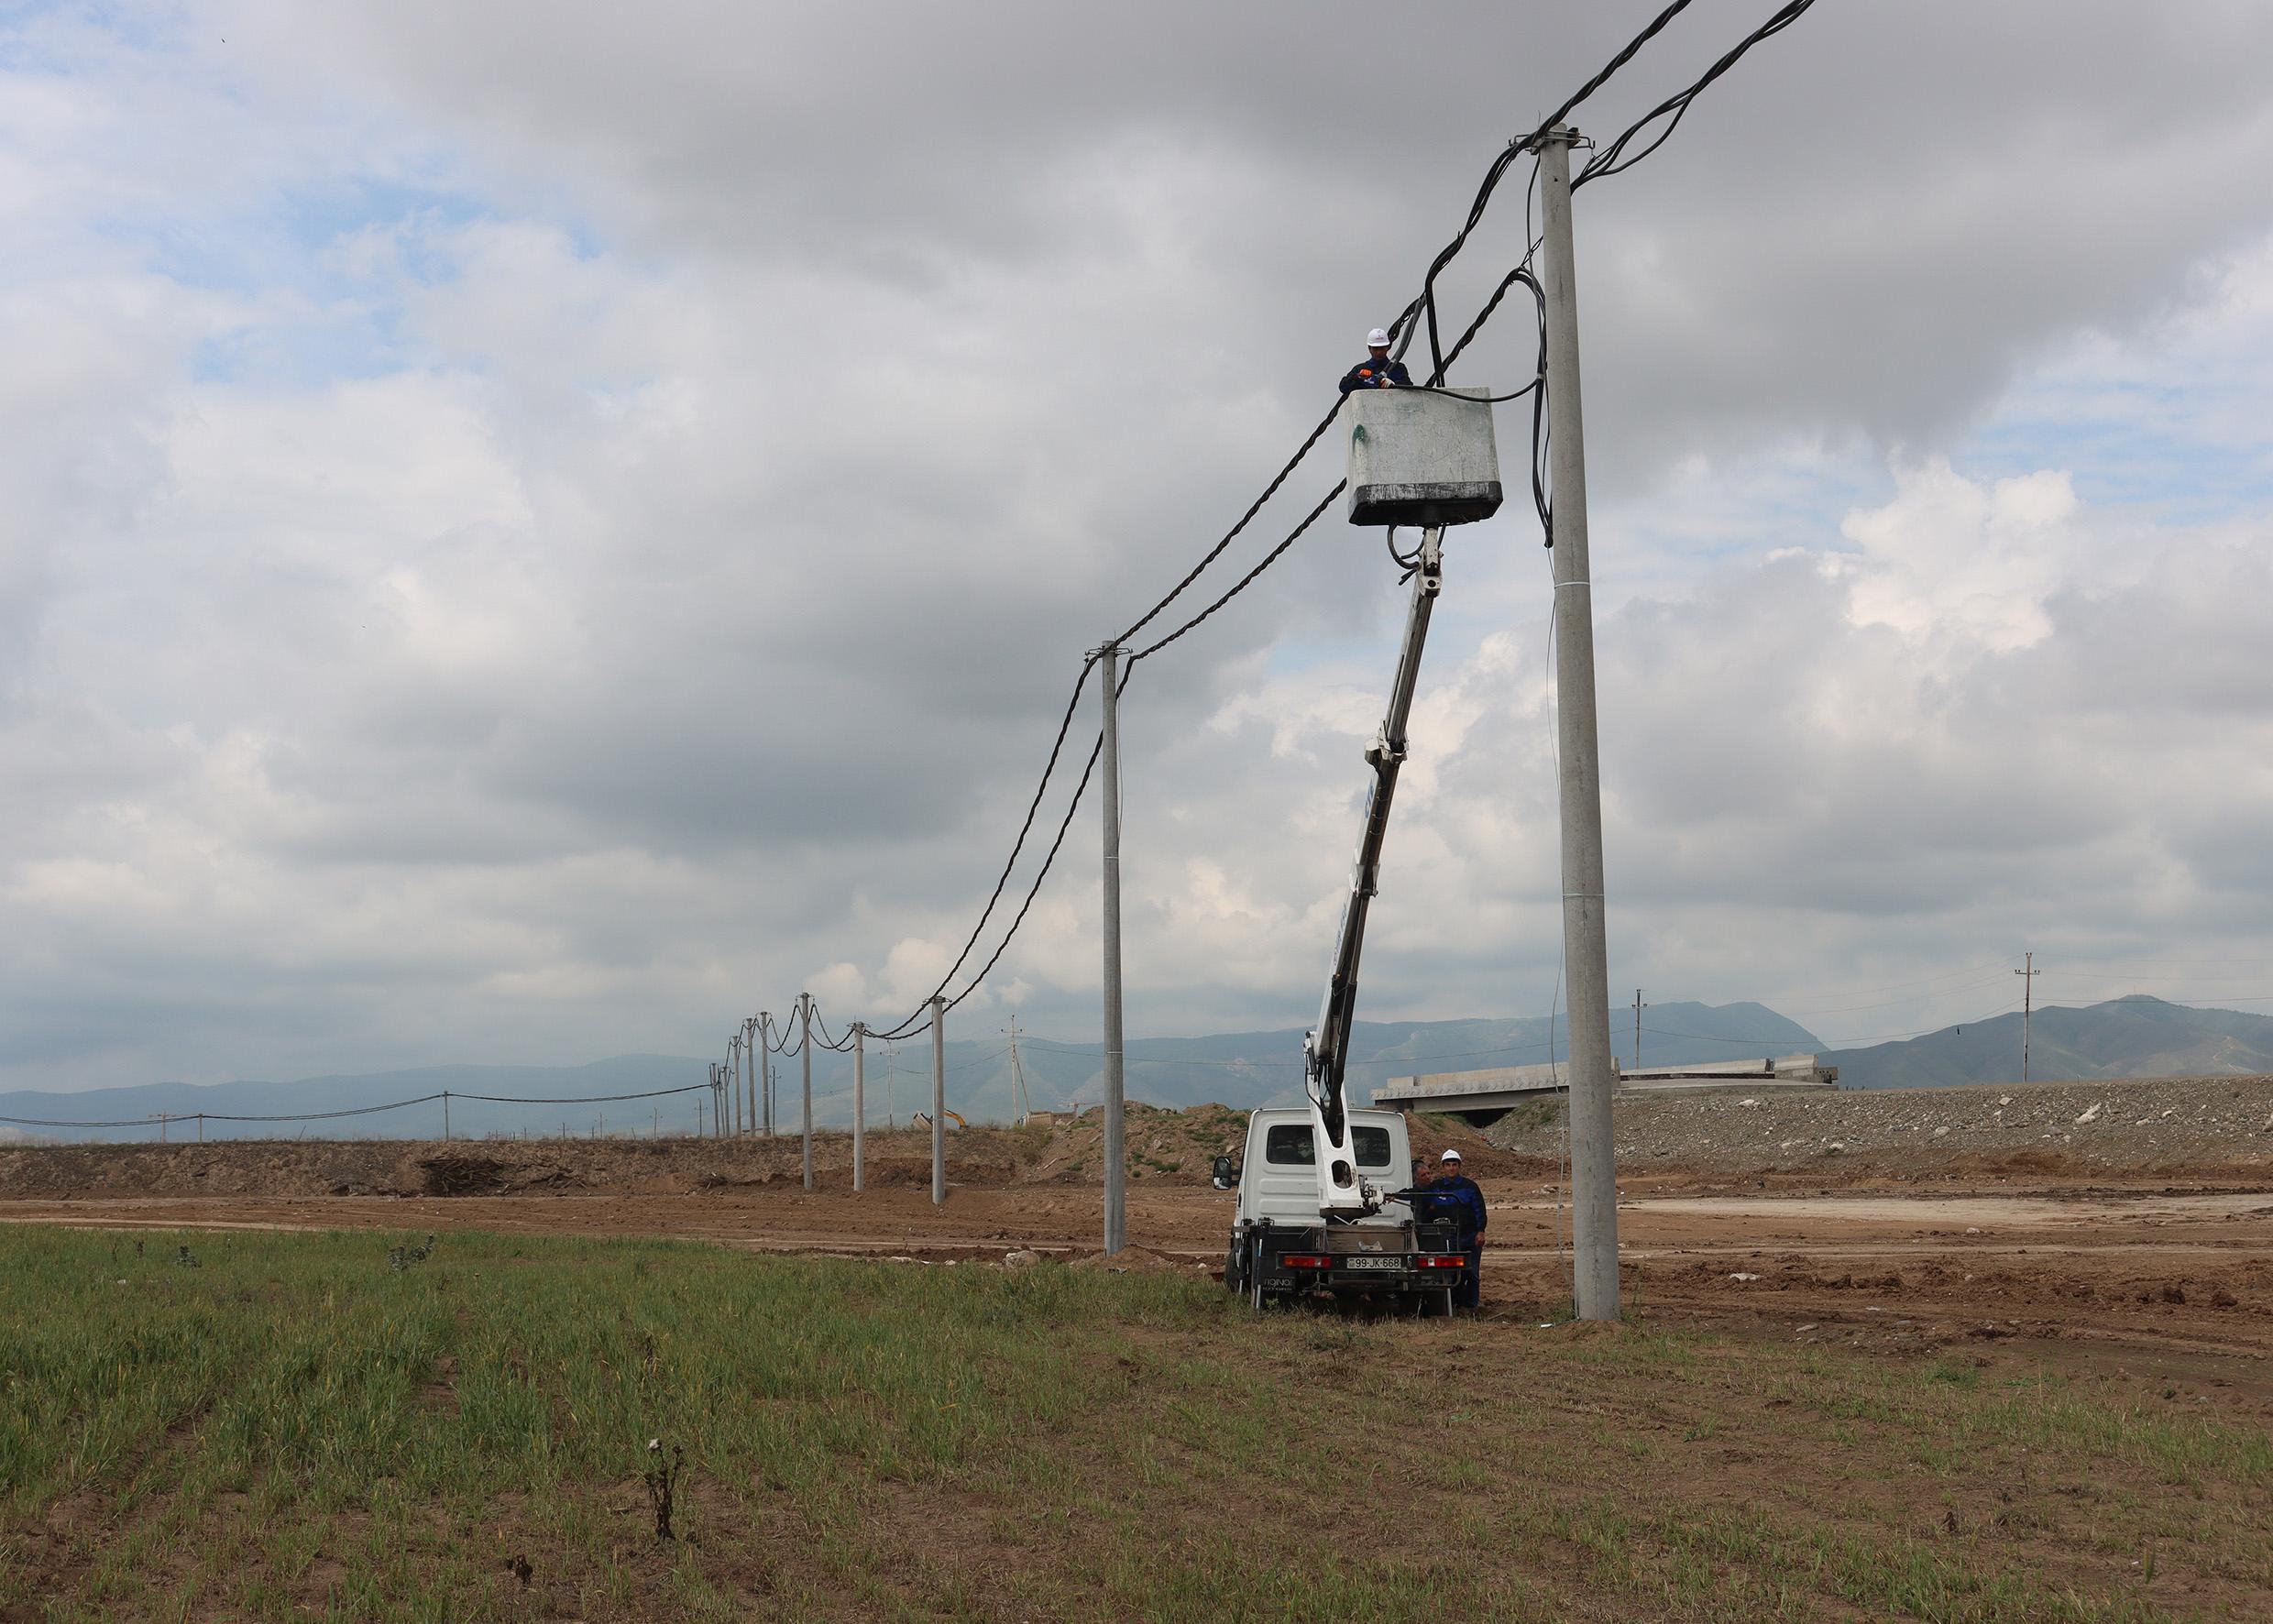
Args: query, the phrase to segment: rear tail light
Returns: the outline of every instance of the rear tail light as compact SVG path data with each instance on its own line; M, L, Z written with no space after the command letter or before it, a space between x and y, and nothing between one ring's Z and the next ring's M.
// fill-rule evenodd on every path
M1292 1268L1323 1269L1330 1267L1331 1259L1328 1256L1317 1255L1282 1255L1279 1260L1282 1267Z
M1424 1269L1457 1268L1466 1267L1466 1256L1456 1254L1421 1254L1414 1260L1418 1268Z

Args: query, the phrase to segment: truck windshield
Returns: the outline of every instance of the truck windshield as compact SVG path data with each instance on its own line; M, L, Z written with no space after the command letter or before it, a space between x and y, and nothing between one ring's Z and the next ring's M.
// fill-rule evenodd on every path
M1309 1124L1283 1124L1270 1126L1266 1136L1265 1159L1273 1165L1312 1167L1315 1165L1315 1149ZM1353 1129L1352 1139L1360 1167L1385 1170L1392 1165L1390 1132L1385 1127L1359 1125Z

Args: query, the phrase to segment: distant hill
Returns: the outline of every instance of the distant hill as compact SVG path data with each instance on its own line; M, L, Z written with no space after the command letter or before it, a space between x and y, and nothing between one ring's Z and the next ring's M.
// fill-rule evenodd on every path
M2273 1017L2223 1010L2190 1008L2141 994L2085 1007L2048 1006L2034 1012L2029 1073L2037 1081L2137 1077L2273 1074ZM2021 1072L2022 1015L2009 1014L1902 1041L1827 1054L1826 1062L1839 1067L1841 1087L1873 1089L2013 1082Z
M471 1098L486 1094L568 1101L681 1087L706 1080L707 1061L679 1057L626 1056L574 1068L456 1066L283 1082L170 1083L69 1093L23 1092L0 1095L0 1116L53 1121L131 1121L125 1129L18 1128L34 1136L66 1139L154 1138L156 1114L271 1114L348 1111L449 1091L451 1131L462 1137L512 1134L692 1132L698 1094L596 1103L503 1104ZM1127 1045L1127 1097L1169 1107L1215 1102L1239 1108L1300 1101L1302 1031L1287 1029L1184 1038L1136 1039ZM1550 1058L1548 1019L1534 1018L1356 1024L1348 1079L1357 1099L1391 1076L1543 1062ZM1818 1041L1803 1028L1755 1003L1717 1006L1678 1003L1649 1007L1643 1037L1645 1064L1662 1064L1814 1050ZM973 1120L1007 1120L1014 1114L1012 1058L1006 1035L947 1043L945 1081L949 1106ZM1101 1047L1020 1037L1017 1059L1032 1104L1043 1108L1091 1103L1102 1097ZM390 1112L311 1123L206 1125L207 1136L440 1137L443 1108L438 1101ZM921 1037L890 1055L871 1044L867 1070L871 1120L904 1122L928 1103L929 1047ZM812 1070L817 1125L838 1127L851 1123L851 1057L817 1051ZM798 1124L801 1062L776 1062L776 1125L785 1131ZM1633 1027L1613 1021L1613 1052L1630 1061ZM1567 1059L1567 1026L1554 1022L1553 1058ZM170 1133L194 1136L195 1124L179 1124Z

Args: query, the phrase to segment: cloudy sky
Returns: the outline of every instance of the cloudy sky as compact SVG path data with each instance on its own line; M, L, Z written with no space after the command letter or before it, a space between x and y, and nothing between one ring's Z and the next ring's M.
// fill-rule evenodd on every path
M835 1021L902 1017L946 971L1004 859L1083 654L1168 588L1260 488L1456 224L1488 162L1636 31L1654 5L717 5L224 1L0 9L0 1087L63 1087L717 1049L739 1017L811 987ZM2136 991L2273 1012L2273 9L2242 0L1828 1L1713 88L1656 157L1578 195L1613 984L1660 1000L1763 1000L1839 1043L1982 1016L2016 1003L2024 949L2056 1002ZM1138 671L1125 705L1129 1030L1138 1036L1303 1023L1315 1008L1401 609L1380 540L1334 513L1236 604ZM1556 991L1559 926L1545 554L1515 506L1455 535L1360 1004L1374 1018L1545 1014ZM950 1034L1095 1032L1096 822L1086 807L1023 931ZM1770 0L1700 0L1577 117L1610 136L1766 16ZM1455 324L1521 252L1521 170L1443 287ZM1223 561L1245 570L1340 474L1322 453ZM1521 309L1483 337L1455 379L1511 388L1530 374Z

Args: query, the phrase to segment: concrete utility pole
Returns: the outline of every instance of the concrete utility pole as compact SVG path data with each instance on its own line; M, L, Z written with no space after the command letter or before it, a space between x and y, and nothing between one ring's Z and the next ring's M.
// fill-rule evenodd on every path
M2025 954L2026 968L2014 971L2015 974L2024 977L2024 1032L2022 1081L2025 1084L2030 1081L2030 1042L2031 1035L2033 979L2039 973L2033 970L2033 951Z
M1103 874L1102 879L1104 1121L1104 1253L1115 1256L1126 1245L1123 990L1122 985L1120 862L1121 817L1117 727L1120 646L1110 642L1098 651L1103 678L1102 781Z
M1547 136L1539 152L1539 186L1543 206L1543 259L1551 459L1563 898L1571 1078L1569 1121L1573 1179L1576 1312L1583 1320L1614 1320L1620 1315L1613 1096L1615 1079L1609 1028L1604 867L1583 425L1569 155L1578 133L1560 126Z
M815 1188L813 1162L813 1130L810 1041L812 1002L809 993L801 993L799 996L799 1012L801 1023L800 1042L802 1063L802 1107L801 1112L803 1186L808 1192Z
M864 1025L857 1021L851 1026L853 1046L853 1188L856 1193L864 1190L864 1135L865 1114L864 1070Z
M442 1099L444 1121L444 1139L447 1143L452 1137L450 1120L448 1090L442 1091Z
M731 1119L733 1135L739 1138L742 1131L742 1096L741 1088L742 1037L738 1030L730 1039L730 1071L729 1085L732 1099Z
M743 1085L747 1099L746 1121L750 1134L755 1135L757 1120L756 1091L757 1067L758 1022L756 1017L746 1017L743 1023L745 1037L745 1066Z
M932 1190L935 1205L943 1205L946 1196L944 1124L944 1044L943 1026L945 1005L943 998L935 994L930 1003L930 1027L932 1041L932 1089L931 1112Z
M1642 989L1637 988L1635 993L1634 1012L1635 1022L1632 1069L1639 1070L1642 1065L1642 1014L1646 1006L1642 1000Z
M772 1050L770 1012L761 1012L759 1018L759 1055L763 1135L770 1138L774 1135L772 1078L770 1062Z

